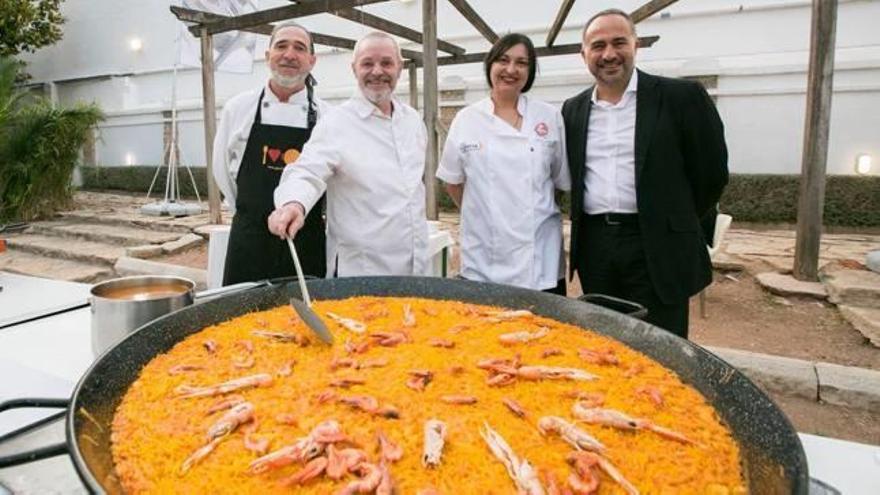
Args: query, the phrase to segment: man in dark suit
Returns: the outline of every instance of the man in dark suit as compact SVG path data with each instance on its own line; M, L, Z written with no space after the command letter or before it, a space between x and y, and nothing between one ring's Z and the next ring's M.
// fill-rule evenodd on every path
M582 55L597 84L565 102L562 111L565 123L568 159L572 179L570 268L577 272L585 293L603 293L632 300L648 307L648 321L687 339L689 298L711 282L712 271L699 220L716 205L728 180L727 155L722 122L705 89L699 83L659 77L634 69L638 41L632 20L624 11L609 9L596 14L584 27Z

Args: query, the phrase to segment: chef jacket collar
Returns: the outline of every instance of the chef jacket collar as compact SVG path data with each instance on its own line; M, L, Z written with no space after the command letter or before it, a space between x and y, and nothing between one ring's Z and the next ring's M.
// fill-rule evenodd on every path
M479 102L477 106L480 110L490 115L494 115L494 110L495 106L494 102L490 96ZM525 119L528 103L527 96L524 94L520 94L517 103L517 110L519 114L523 116L523 121Z
M295 93L288 99L287 104L296 104L305 105L308 103L306 87ZM278 97L271 89L267 80L265 88L263 99L264 102L268 102L272 104L281 103Z

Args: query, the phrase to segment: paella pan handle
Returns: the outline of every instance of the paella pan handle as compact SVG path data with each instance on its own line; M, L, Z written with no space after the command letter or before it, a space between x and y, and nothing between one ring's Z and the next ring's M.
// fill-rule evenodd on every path
M298 279L296 276L288 276L251 282L244 282L207 290L201 291L196 294L196 302L199 303L207 301L217 297L237 292L254 289L267 286L285 285L289 283L296 283ZM314 276L306 275L303 279L308 280L317 279Z
M69 452L67 444L63 442L0 457L0 468L10 467L64 454ZM23 398L0 402L0 412L8 410L24 408L61 408L66 410L69 404L69 399L31 398ZM42 419L38 420L0 438L0 444L17 436L64 415L66 411L61 412Z
M643 319L648 315L648 310L642 305L638 303L604 294L598 293L590 293L577 297L579 301L597 305L626 315L638 319Z

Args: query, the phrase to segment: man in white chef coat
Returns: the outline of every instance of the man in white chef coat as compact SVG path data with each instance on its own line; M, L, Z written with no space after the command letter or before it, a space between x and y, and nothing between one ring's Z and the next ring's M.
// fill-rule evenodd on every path
M267 83L232 97L224 106L214 143L213 175L230 208L235 214L232 222L224 270L224 285L287 276L295 274L287 244L270 233L265 224L274 207L273 193L281 178L286 164L294 162L312 133L317 122L330 108L313 94L314 81L311 71L316 62L311 35L304 27L292 21L275 24L265 54L270 77ZM325 227L320 200L295 241L304 274L324 278L326 268L325 241Z
M306 216L325 191L327 195L327 276L422 275L427 271L427 226L423 180L427 131L418 113L392 95L404 65L398 44L390 35L376 31L365 36L355 45L352 68L359 86L354 96L321 119L296 162L288 165L274 194L275 210L268 218L269 231L280 237L294 237L302 227Z

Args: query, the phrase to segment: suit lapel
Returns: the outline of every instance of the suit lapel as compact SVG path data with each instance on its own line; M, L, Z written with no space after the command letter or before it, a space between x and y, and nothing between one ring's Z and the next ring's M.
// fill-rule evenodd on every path
M635 180L638 185L646 160L646 151L658 119L660 106L659 95L656 89L657 79L649 74L639 71L638 75L636 121L634 150L635 158Z
M585 175L587 142L588 136L588 126L592 104L591 99L594 90L593 86L586 92L585 96L581 102L581 106L578 113L578 127L576 135L581 137L582 140L576 150L577 167L575 168L577 175L574 179L581 188L581 192L583 192L582 187Z

